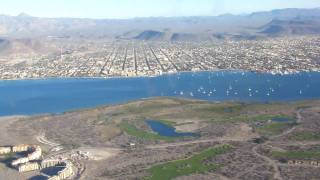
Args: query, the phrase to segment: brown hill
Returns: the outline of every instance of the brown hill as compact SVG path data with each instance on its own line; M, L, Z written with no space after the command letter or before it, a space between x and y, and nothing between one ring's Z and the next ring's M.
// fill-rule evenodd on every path
M320 34L320 21L315 19L310 20L306 19L304 19L298 18L300 19L286 20L273 20L269 23L261 28L263 30L260 32L269 36L293 35L317 34Z
M53 52L58 50L54 48L53 47L48 45L40 40L34 39L6 39L2 38L1 40L0 38L0 56L8 56L13 54L17 55L22 54L45 54L49 52Z
M211 37L219 39L221 34L226 34L228 38L241 39L252 38L258 35L263 36L294 34L314 34L318 25L313 22L320 18L320 8L313 9L285 9L254 13L247 15L235 15L229 14L218 16L190 17L153 17L149 18L117 19L87 19L65 18L42 18L32 17L24 14L17 16L8 16L0 15L0 37L31 39L52 36L78 38L114 39L119 38L129 39L148 40L186 41L207 39ZM306 19L312 22L303 23ZM279 20L278 22L272 20Z

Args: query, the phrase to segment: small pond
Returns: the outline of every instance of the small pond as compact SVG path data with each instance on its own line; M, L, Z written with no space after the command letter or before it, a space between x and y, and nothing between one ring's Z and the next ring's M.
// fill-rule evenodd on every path
M173 137L191 136L193 137L198 136L196 133L184 132L176 132L176 130L175 128L170 126L166 124L161 122L162 121L150 120L146 120L146 122L151 129L155 132L162 136Z
M294 120L292 118L286 117L275 117L271 119L273 122L293 122Z

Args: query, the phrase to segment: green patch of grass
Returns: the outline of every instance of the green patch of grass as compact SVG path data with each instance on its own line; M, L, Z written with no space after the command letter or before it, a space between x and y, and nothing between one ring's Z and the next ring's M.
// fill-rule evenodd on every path
M304 131L302 132L297 132L293 134L290 138L291 140L302 141L312 141L319 140L320 138L320 133L312 132Z
M160 99L147 100L138 104L134 103L130 103L122 108L124 115L129 115L137 117L147 117L151 119L162 120L189 119L205 121L226 122L237 122L260 121L268 120L274 117L280 117L284 116L286 117L295 115L290 110L291 106L288 106L284 104L280 104L274 103L270 104L258 103L245 103L233 102L215 103L211 103L203 101L200 102L196 101L183 100L175 99L162 99L158 98ZM279 109L288 109L288 111L283 111L279 112ZM167 125L175 125L171 123Z
M209 105L208 107L204 107L200 109L203 111L205 111L212 112L222 114L237 114L242 111L241 110L245 109L247 105L245 104L232 103L230 104L219 104Z
M128 134L132 136L133 136L145 139L160 140L167 140L167 141L176 139L178 137L169 137L163 136L153 133L140 130L135 127L135 126L128 123L121 123L119 126L121 130L126 132Z
M287 123L273 122L275 123L270 123L257 128L256 131L260 134L267 136L277 135L281 133L288 128L292 126L292 124L291 123Z
M170 109L170 108L178 106L178 104L174 104L159 102L152 102L146 101L142 103L141 106L132 105L128 105L125 107L124 108L124 112L128 114L151 115L159 111L159 109Z
M272 157L278 159L288 159L286 160L292 159L297 160L295 159L303 160L307 160L317 158L317 159L320 158L320 152L318 151L290 151L284 152L276 151L272 151L271 154Z
M217 147L208 149L186 159L178 160L154 166L147 170L149 171L151 175L146 179L153 180L161 180L165 179L167 180L172 179L179 176L187 175L195 173L202 173L219 168L221 166L217 164L204 164L203 161L208 158L217 156L218 155L223 154L232 149L232 146L231 146L227 144Z
M270 120L274 118L284 118L293 119L293 118L287 115L275 114L276 115L264 114L260 114L262 115L250 116L246 115L230 116L229 117L227 116L223 118L220 119L222 120L216 120L214 121L221 122L250 122L265 121Z
M283 118L291 120L292 119L293 121L293 118L287 115L279 114L275 115L262 115L254 116L249 118L249 121L262 121L271 120L275 118Z
M230 121L234 122L245 121L247 122L252 121L265 121L273 118L279 115L258 115L256 116L238 116L230 119Z
M168 126L172 127L176 125L176 122L171 121L167 120L156 120Z

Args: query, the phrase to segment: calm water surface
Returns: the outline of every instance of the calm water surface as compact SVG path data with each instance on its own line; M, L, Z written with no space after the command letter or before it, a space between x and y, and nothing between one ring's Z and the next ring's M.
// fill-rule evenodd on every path
M123 78L97 79L80 79L76 78L60 79L24 80L0 81L0 115L30 115L42 113L59 113L76 109L89 108L107 104L124 103L131 100L160 96L194 98L215 101L226 101L230 100L239 101L256 101L260 102L273 101L287 101L320 98L320 73L313 72L288 75L284 76L249 72L220 71L216 72L185 73L166 75L155 77Z
M162 136L173 137L190 136L196 136L196 134L194 133L188 133L180 132L176 132L175 128L167 125L159 121L153 120L147 120L146 122L152 130Z

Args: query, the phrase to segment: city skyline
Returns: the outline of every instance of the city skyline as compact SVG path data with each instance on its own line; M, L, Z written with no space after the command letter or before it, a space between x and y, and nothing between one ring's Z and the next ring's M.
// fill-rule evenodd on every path
M189 16L215 16L223 14L244 14L261 11L267 11L275 9L294 8L316 8L320 7L320 1L314 0L307 1L297 0L285 0L281 1L273 0L267 2L263 2L255 0L238 1L234 0L225 0L221 1L215 0L203 0L199 1L191 0L155 0L151 1L143 0L121 0L117 1L111 0L107 1L97 0L87 1L89 0L73 0L67 1L59 0L55 1L41 0L34 0L32 3L18 0L9 1L3 2L0 8L0 14L10 15L14 16L19 14L24 13L37 17L59 17L82 18L107 19L125 19L139 17L166 17Z

